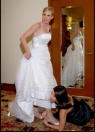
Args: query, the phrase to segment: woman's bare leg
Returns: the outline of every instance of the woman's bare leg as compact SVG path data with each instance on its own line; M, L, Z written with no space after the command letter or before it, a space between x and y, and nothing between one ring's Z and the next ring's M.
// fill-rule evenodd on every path
M42 119L42 116L39 112L39 108L36 106L34 106L34 116L40 119Z
M54 117L52 112L51 109L47 109L42 113L42 117L49 122L53 123L54 124L58 124L58 120L55 118Z

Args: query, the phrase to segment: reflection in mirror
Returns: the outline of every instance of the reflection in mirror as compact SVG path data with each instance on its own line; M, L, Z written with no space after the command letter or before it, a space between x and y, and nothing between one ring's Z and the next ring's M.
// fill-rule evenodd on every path
M61 47L61 84L65 86L67 88L83 88L84 86L84 30L84 22L83 24L84 11L83 7L79 6L80 7L68 7L62 8L61 17L62 24L61 25L62 34L61 38L62 42Z

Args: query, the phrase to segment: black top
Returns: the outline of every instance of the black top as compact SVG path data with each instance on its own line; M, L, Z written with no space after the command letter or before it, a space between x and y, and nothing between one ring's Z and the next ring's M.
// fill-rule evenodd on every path
M54 117L58 119L59 119L59 113L60 109L67 109L73 107L72 109L67 115L66 121L74 124L82 126L88 123L90 119L94 118L94 113L89 106L84 100L80 100L80 101L73 97L73 99L74 105L70 106L70 104L66 105L66 107L62 106L64 107L57 106L58 110L55 114L54 112Z
M73 107L73 105L69 103L67 104L61 105L57 105L57 108L60 109L68 109L72 107Z

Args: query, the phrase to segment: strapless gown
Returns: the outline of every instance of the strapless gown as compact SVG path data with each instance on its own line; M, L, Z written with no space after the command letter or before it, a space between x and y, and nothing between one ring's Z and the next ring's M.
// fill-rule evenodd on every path
M64 66L61 77L62 79L61 78L62 85L65 85L63 86L68 87L70 85L74 85L79 76L83 76L84 74L84 48L83 49L81 43L82 39L83 41L83 47L84 47L84 38L81 34L80 36L76 36L73 41L74 41L75 48L76 49L72 51L72 45L69 46L65 55L64 60Z
M14 116L25 122L32 122L34 119L34 114L33 105L34 105L45 108L55 108L55 103L51 103L50 99L50 95L52 90L57 84L54 76L53 73L52 65L50 59L50 54L48 48L48 43L51 39L51 34L49 33L45 33L37 36L33 37L32 42L30 48L31 53L32 57L29 60L27 59L23 56L23 57L20 64L15 81L16 91L16 96L13 102L12 101L9 105L8 111L9 109L9 114Z

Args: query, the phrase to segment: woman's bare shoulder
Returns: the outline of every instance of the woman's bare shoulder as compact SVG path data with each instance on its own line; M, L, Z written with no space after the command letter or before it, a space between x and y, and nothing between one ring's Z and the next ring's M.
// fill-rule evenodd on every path
M32 27L38 28L42 25L40 24L42 23L38 22L34 24L33 23Z
M69 99L69 102L73 104L73 99L71 95L68 95Z
M34 24L30 27L29 31L33 34L35 34L35 32L39 30L41 25L40 26L40 22L38 22Z

